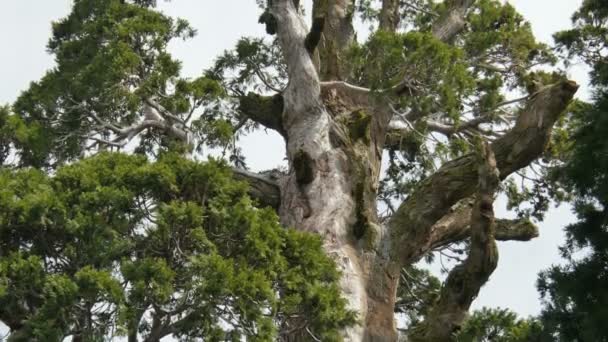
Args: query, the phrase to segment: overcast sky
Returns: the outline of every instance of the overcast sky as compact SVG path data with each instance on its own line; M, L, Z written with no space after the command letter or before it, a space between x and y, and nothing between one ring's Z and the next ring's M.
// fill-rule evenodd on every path
M53 58L46 53L45 45L50 35L51 20L56 20L68 14L71 4L71 0L0 0L0 101L0 105L12 102L31 81L39 79L45 71L53 66ZM538 271L560 261L557 247L563 242L562 227L573 220L569 207L560 207L549 212L545 221L541 225L540 238L528 243L499 243L500 260L498 267L476 301L473 307L498 306L510 308L523 315L538 314L541 305L535 286ZM203 69L209 66L215 56L224 50L231 48L240 36L264 35L263 27L257 23L258 10L254 0L173 0L167 3L160 0L159 5L164 12L187 19L198 31L197 37L192 40L173 44L171 49L175 56L183 61L183 73L190 76L199 75ZM510 0L512 4L531 22L538 40L551 43L551 33L569 27L571 15L580 4L581 0ZM245 138L241 145L251 167L257 170L273 168L283 160L284 146L278 135L261 133ZM584 98L588 97L586 72L581 66L575 66L568 70L569 76L583 86L578 95ZM510 216L501 206L497 210L497 216L505 217Z

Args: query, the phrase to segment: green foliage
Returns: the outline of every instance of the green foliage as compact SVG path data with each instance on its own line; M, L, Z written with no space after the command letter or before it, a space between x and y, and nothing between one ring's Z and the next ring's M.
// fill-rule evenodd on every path
M506 309L492 309L484 308L476 311L466 320L464 325L456 337L454 341L463 342L523 342L546 341L542 339L542 327L538 320L532 318L528 319L519 319L516 314Z
M608 330L604 320L608 313L608 297L605 290L608 285L608 182L608 144L605 138L608 133L608 71L605 67L607 59L608 33L608 4L602 1L586 0L573 17L574 28L554 35L560 48L571 56L579 56L592 67L592 80L596 88L592 104L577 105L569 123L572 142L566 145L561 157L564 163L552 171L553 181L570 193L578 221L566 227L566 241L560 250L568 262L564 265L556 265L541 273L538 282L538 288L543 298L544 307L540 317L547 331L557 341L608 341Z
M532 66L555 63L556 59L545 44L540 43L535 40L530 23L524 20L523 16L517 12L511 4L493 0L476 1L475 8L467 18L468 28L462 37L463 48L471 58L477 59L474 65L477 73L483 74L489 79L500 77L503 83L512 88L523 83ZM495 68L487 68L486 64L490 64Z
M449 43L438 41L431 33L432 23L450 10L450 1L435 2L422 0L400 3L401 26L410 30L399 30L395 33L375 31L364 44L354 45L347 56L352 69L349 82L374 89L381 96L392 96L388 90L397 85L398 93L393 98L393 108L410 122L406 124L413 131L403 138L398 146L391 146L389 152L389 169L381 184L380 199L388 204L392 200L406 198L420 180L436 170L439 165L470 152L471 137L504 128L504 113L516 114L519 109L516 104L508 103L504 92L534 94L542 86L565 78L562 72L540 72L539 67L554 65L557 60L550 48L535 40L530 24L507 2L492 0L476 0L467 14L465 28ZM521 214L541 217L547 207L549 193L542 196L533 196L548 185L540 182L531 186L513 188L520 194L519 202L513 201L514 207L522 206ZM379 15L377 1L360 1L357 11L374 26ZM426 120L454 127L455 133L439 133L425 124ZM483 126L458 131L462 125L475 120L483 121ZM546 171L541 166L539 175ZM530 178L539 179L534 173Z
M401 280L397 292L397 298L395 306L395 312L404 315L408 326L408 330L413 328L422 321L439 298L441 286L441 281L430 273L428 270L422 269L415 266L410 266L403 269L401 273Z
M257 209L247 197L244 184L233 181L227 167L214 161L203 164L189 161L172 154L163 155L158 162L150 163L144 157L104 153L58 169L53 177L32 169L0 171L0 319L12 328L11 340L60 340L69 335L78 335L89 342L109 337L135 334L154 337L169 335L185 338L210 338L214 340L233 340L246 335L249 340L268 341L275 339L279 327L295 315L313 333L327 341L339 339L338 330L354 321L353 314L346 310L337 286L338 274L332 261L323 254L320 239L315 236L282 228L275 213L270 209Z
M405 87L415 88L415 90L407 89L403 91L415 91L417 95L409 100L416 102L408 104L422 111L431 111L434 106L438 105L446 111L447 115L453 117L460 113L460 101L472 89L474 81L466 69L466 64L460 49L454 48L437 40L430 34L426 33L412 32L404 34L398 34L380 31L373 34L365 45L353 47L350 55L353 65L354 73L353 77L355 82L365 84L375 89L382 89L398 83L405 79Z
M175 39L188 39L196 33L184 20L171 18L149 8L145 2L131 3L118 0L79 0L74 2L72 13L65 18L53 24L53 34L48 44L48 49L55 57L57 66L48 72L40 81L32 83L13 105L14 111L23 122L24 130L28 130L27 139L18 139L16 146L22 165L51 166L77 157L91 142L90 137L110 140L117 132L111 127L127 127L143 119L146 100L154 99L173 114L172 120L178 125L196 118L200 121L192 133L193 137L202 139L209 130L215 130L215 123L207 124L207 120L214 121L225 119L214 106L217 99L223 97L223 90L217 82L208 78L185 79L180 77L180 63L172 58L167 49L170 42ZM149 130L142 136L140 150L149 153L153 144L166 145L162 130ZM194 110L208 106L203 115L193 117ZM212 139L211 145L225 143L225 139Z
M11 117L9 108L4 106L0 106L0 166L4 165L10 155L11 149L11 144L14 140L14 129L11 123Z
M591 108L586 108L576 120L574 137L575 141L564 166L554 171L554 177L570 193L574 200L574 208L579 221L566 227L567 240L562 249L563 256L568 260L568 264L561 266L554 266L542 273L539 278L538 287L545 300L542 316L544 324L562 341L578 340L583 341L601 341L608 338L608 332L602 318L607 316L608 299L604 290L608 284L608 277L605 271L608 266L608 181L606 177L606 171L608 167L608 146L604 138L608 131L608 95L600 93Z
M233 50L226 51L216 58L213 66L207 71L207 75L212 78L222 82L225 88L236 95L243 96L250 90L269 91L280 90L284 88L287 80L287 70L277 41L268 42L263 39L257 38L241 38L237 43Z
M592 83L597 86L605 87L608 83L608 67L606 61L606 50L608 47L608 25L605 24L608 17L608 7L604 1L600 0L584 0L578 11L573 15L572 19L574 26L572 29L559 32L554 35L558 47L562 52L566 52L569 58L580 58L594 69L591 75Z

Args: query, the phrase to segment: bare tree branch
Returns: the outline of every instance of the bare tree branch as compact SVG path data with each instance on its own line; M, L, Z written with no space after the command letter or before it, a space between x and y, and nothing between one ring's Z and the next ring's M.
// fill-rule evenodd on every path
M402 263L412 262L420 257L423 250L418 246L430 244L431 239L431 227L445 215L447 214L452 206L462 199L471 196L475 191L475 186L478 175L473 154L469 154L445 164L435 173L420 183L417 189L398 209L389 222L389 233L392 243L391 256ZM502 178L528 165L542 153L550 138L553 125L569 104L578 87L573 81L566 81L544 88L533 96L521 112L514 127L506 134L493 142L492 146Z
M269 206L275 209L278 209L280 202L280 188L277 181L271 177L262 174L250 172L242 169L233 168L233 175L235 179L245 181L249 186L249 195L263 206Z
M153 128L161 130L174 137L188 143L189 136L185 126L182 128L175 127L174 125L163 118L159 111L163 111L165 115L173 115L161 106L152 100L146 100L143 112L144 116L144 120L125 127L120 127L113 123L110 123L100 118L94 113L87 114L99 125L101 129L106 129L115 135L111 140L103 139L95 136L94 134L85 136L87 138L101 144L118 147L123 147L142 131Z
M465 199L456 204L449 212L431 228L432 237L430 241L430 250L438 249L467 239L471 236L471 223L470 219L472 214L474 203L474 199ZM496 219L495 239L499 241L528 241L539 236L538 227L527 219Z
M499 183L498 172L492 149L487 143L483 143L479 152L481 160L477 174L479 175L478 189L473 210L470 217L471 225L471 241L467 259L462 263L458 265L450 272L442 289L438 303L433 307L423 323L416 327L410 337L411 341L452 341L454 333L458 330L465 318L472 301L476 298L481 287L485 284L496 267L498 262L498 252L494 237L495 227L493 208L494 195Z

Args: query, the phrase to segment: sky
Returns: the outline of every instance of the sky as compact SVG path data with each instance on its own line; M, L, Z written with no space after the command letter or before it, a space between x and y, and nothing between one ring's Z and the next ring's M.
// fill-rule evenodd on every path
M50 35L51 21L59 19L69 13L72 0L0 0L0 105L10 103L26 88L31 81L38 80L54 63L52 56L48 55L45 47ZM474 304L473 309L484 306L509 308L524 316L537 314L541 306L535 283L539 271L560 262L558 247L564 240L562 228L574 219L568 206L550 209L544 222L540 223L540 237L530 242L523 243L509 242L499 244L500 259L498 267ZM167 14L187 19L199 32L195 38L186 42L176 42L171 45L171 52L183 62L183 73L188 76L198 76L223 50L232 48L241 36L264 36L264 28L256 22L259 12L254 0L173 0L169 2L161 0L158 7ZM550 44L552 33L569 27L571 16L582 0L509 0L529 21L538 39ZM255 170L271 169L284 162L284 146L280 136L270 131L246 136L240 144L251 168ZM585 67L576 64L567 70L569 77L582 85L577 96L584 99L589 97ZM498 218L513 216L504 209L504 201L499 200L496 208Z

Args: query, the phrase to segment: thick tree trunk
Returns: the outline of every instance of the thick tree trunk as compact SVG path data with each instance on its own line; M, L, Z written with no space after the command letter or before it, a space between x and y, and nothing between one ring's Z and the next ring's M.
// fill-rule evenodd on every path
M360 324L343 331L345 341L397 341L394 317L395 297L401 268L415 262L432 248L464 238L474 229L460 217L468 212L449 212L456 203L474 194L478 178L475 156L465 156L447 164L434 175L425 180L400 208L385 230L378 224L376 202L382 152L391 115L379 98L367 90L336 81L322 83L313 57L319 40L317 35L320 28L329 33L328 29L317 23L309 33L292 0L274 0L270 11L276 20L276 30L288 69L289 83L281 96L280 119L266 120L285 137L289 166L289 173L279 181L280 195L279 213L284 224L300 230L317 233L323 238L325 251L333 258L342 272L340 286L350 308L358 313ZM513 131L492 144L499 168L503 177L526 165L542 152L550 134L551 127L572 97L576 87L568 82L548 88L537 94L522 113ZM508 222L503 230L506 234L535 235L534 227ZM287 336L286 340L302 340L301 331L298 336ZM337 0L329 3L336 5L350 3ZM323 77L337 76L341 76L328 71ZM440 222L445 215L454 215Z
M287 134L287 154L291 170L281 185L281 205L280 214L284 224L298 229L317 233L324 238L326 252L333 257L342 272L341 287L351 309L364 314L367 310L365 286L366 281L355 240L352 233L357 220L357 202L355 193L359 190L352 182L355 172L361 172L359 165L354 165L343 144L349 139L348 132L342 129L343 124L330 114L321 97L320 81L309 51L305 47L304 42L308 33L302 19L291 1L275 1L271 12L277 18L278 35L289 70L290 82L283 94L284 103L283 112L283 128ZM346 341L362 341L362 325L357 325L344 332Z

